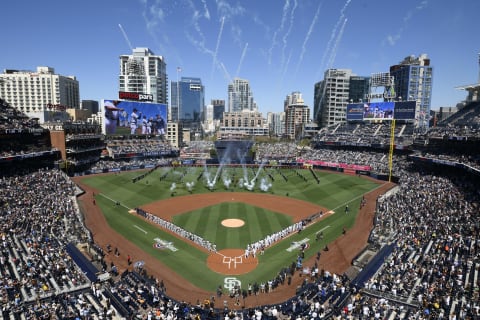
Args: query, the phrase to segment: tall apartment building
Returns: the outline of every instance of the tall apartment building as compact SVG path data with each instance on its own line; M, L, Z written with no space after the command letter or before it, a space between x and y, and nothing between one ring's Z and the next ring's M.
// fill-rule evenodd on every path
M286 97L284 101L284 111L286 111L287 107L291 105L302 104L304 104L304 101L301 93L297 91L296 91L286 96Z
M228 85L228 112L240 112L244 110L252 111L257 110L257 107L252 94L249 82L250 81L238 78L235 78L232 83Z
M63 121L68 120L68 114L64 111L67 109L78 109L80 105L79 83L75 76L66 76L55 74L54 67L38 66L35 71L16 70L6 69L0 76L0 97L17 109L32 118L38 118L40 123L51 121Z
M271 134L278 137L284 136L286 127L285 116L285 112L268 112L267 115L267 123L269 128L270 134Z
M314 120L318 123L319 127L325 127L346 121L346 108L349 101L349 97L350 77L355 76L350 69L329 69L325 71L323 80L315 84L314 95Z
M163 57L155 55L149 48L135 48L131 55L120 55L119 91L123 92L143 94L147 94L152 96L152 102L166 104L168 104L168 86L165 61Z
M205 91L200 78L186 77L182 77L180 81L171 81L171 90L172 102L170 108L171 120L175 122L180 121L184 123L188 128L190 123L200 123L203 117L203 113L205 105L204 100Z
M217 128L219 128L223 120L223 115L225 111L225 100L216 99L212 99L210 104L205 107L203 125L203 129L205 133L211 133L215 132Z
M218 120L222 121L223 117L223 113L226 111L225 108L225 100L221 99L213 99L211 100L211 104L213 107L213 120Z
M390 67L390 75L394 77L394 81L397 98L407 101L416 101L416 106L415 115L417 127L427 128L429 125L429 119L431 103L433 72L433 68L430 64L430 60L426 54L423 54L418 57L412 56L407 57L398 64Z
M285 112L285 120L286 124L285 129L285 135L291 139L296 139L301 138L304 132L305 125L309 124L310 114L310 108L306 105L298 104L288 106Z

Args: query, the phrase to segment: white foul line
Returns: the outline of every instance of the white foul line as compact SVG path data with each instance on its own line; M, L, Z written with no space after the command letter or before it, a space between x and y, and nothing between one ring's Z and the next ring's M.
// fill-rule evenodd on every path
M133 225L133 226L146 234L147 234L147 231L143 230L143 229L136 225Z

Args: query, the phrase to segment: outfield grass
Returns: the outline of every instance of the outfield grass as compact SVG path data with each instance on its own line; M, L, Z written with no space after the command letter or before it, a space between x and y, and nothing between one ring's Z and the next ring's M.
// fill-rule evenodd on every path
M84 177L83 182L99 191L100 195L96 196L97 202L111 227L142 249L161 261L183 277L197 286L213 292L218 285L223 283L225 275L218 274L207 268L205 264L208 254L134 215L128 213L126 209L140 206L163 199L170 198L173 192L177 196L210 192L206 182L204 168L189 167L175 168L168 167L158 169L136 183L132 183L132 179L143 173L138 171L98 176ZM296 259L298 251L286 251L292 242L308 238L311 248L305 253L307 259L342 234L343 227L349 227L353 225L362 195L377 187L377 183L355 176L323 172L316 172L321 184L317 184L310 171L287 169L281 171L271 168L259 169L228 168L219 173L216 168L209 168L210 181L218 174L214 189L218 191L231 190L237 192L263 192L259 186L262 179L265 185L272 184L266 192L312 202L325 208L343 213L345 205L349 204L351 214L334 214L266 250L265 254L259 257L259 266L248 274L236 276L245 287L248 283L266 281L274 277L281 268L288 266ZM228 202L178 215L173 218L175 224L216 244L218 249L227 248L245 248L246 244L263 238L292 224L291 217L242 203ZM247 222L248 227L227 230L219 224L224 218L239 218ZM156 237L174 244L178 251L160 250L152 247ZM240 187L239 182L251 181L255 176L257 182L252 191L248 191L244 185ZM315 241L315 233L323 229L324 238L320 241ZM224 183L231 181L228 189ZM122 205L115 205L118 200Z

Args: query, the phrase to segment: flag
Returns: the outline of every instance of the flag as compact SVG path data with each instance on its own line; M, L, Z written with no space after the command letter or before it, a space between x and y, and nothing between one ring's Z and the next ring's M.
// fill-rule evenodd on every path
M177 72L181 72L182 70L182 68L181 67L177 67Z

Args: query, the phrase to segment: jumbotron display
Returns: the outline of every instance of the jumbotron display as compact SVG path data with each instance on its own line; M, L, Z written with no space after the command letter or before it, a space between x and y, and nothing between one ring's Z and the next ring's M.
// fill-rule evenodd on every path
M167 104L147 103L134 101L116 100L102 100L101 107L101 112L103 116L102 127L102 132L107 135L113 135L117 134L130 135L148 134L157 135L164 135L166 130L167 122Z
M347 121L382 120L390 120L394 119L399 120L411 120L415 118L415 113L416 101L405 101L403 102L382 102L360 103L347 104L347 115L346 117Z

